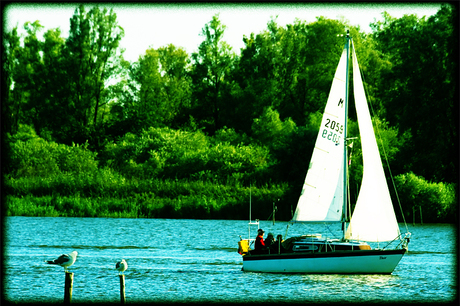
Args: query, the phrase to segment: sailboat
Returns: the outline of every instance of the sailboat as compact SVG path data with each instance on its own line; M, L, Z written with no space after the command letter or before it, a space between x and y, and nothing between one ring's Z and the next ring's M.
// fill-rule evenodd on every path
M275 245L267 250L256 252L249 249L250 238L239 241L239 251L243 260L243 271L256 272L287 273L377 274L391 274L407 251L410 235L409 231L403 236L400 232L387 184L366 98L352 38L347 30L345 45L336 70L302 191L294 214L290 224L301 222L326 223L342 223L343 235L341 239L324 238L318 234L298 236L283 240L280 234ZM363 176L360 190L351 219L347 215L347 190L348 152L347 126L349 71L350 50L352 54L354 97L361 140L363 160ZM386 247L372 247L368 243L384 242ZM387 246L398 244L390 250Z

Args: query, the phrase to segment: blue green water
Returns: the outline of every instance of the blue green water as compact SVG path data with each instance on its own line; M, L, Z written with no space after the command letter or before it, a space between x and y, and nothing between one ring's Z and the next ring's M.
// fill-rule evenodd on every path
M79 252L76 263L68 269L74 273L72 302L119 302L119 278L114 263L124 257L130 266L125 273L127 302L299 302L305 303L314 302L448 302L457 298L456 231L453 225L435 224L409 226L412 237L408 252L391 275L307 275L269 274L242 272L242 260L237 251L239 236L248 237L248 221L80 218L7 217L4 221L4 253L3 274L4 297L11 302L62 302L64 294L64 268L43 262L74 250ZM289 235L324 232L324 225L294 225L289 228ZM268 233L285 234L287 222L261 222L261 226ZM339 236L340 229L330 229L329 234Z

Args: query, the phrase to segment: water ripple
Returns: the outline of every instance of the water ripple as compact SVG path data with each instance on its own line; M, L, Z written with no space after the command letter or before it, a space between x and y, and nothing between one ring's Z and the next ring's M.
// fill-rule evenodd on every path
M365 303L376 302L450 302L456 297L456 236L454 227L443 225L427 225L411 228L413 235L409 249L392 275L313 275L250 273L241 271L242 260L237 251L238 235L247 232L247 221L136 219L66 218L6 217L3 274L4 293L7 300L14 302L49 302L62 303L64 279L64 273L61 267L44 264L44 260L74 249L80 251L77 261L69 270L75 274L72 303L119 303L119 276L113 265L121 258L126 258L129 267L125 274L127 303L223 302L286 303L332 303L358 301ZM269 222L262 222L261 227L270 232L283 233L288 224L281 222L274 225ZM321 225L310 224L308 232L320 232ZM295 227L290 235L297 235ZM59 232L65 239L58 235L48 235Z
M75 249L98 249L102 250L109 249L156 249L155 247L147 246L130 246L132 245L124 246L120 246L108 245L104 246L94 245L65 245L67 246L61 245L29 245L29 247L36 248L41 248L62 249L70 249L68 248ZM14 246L16 245L11 245Z

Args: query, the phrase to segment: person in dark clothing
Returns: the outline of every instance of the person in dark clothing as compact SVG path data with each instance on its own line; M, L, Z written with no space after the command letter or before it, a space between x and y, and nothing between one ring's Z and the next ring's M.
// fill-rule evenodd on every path
M265 246L269 248L275 243L275 241L274 237L272 233L268 233L267 236L267 237L264 241Z
M263 237L264 235L264 231L262 229L258 229L258 234L255 240L255 251L258 252L263 250L266 249L266 248Z

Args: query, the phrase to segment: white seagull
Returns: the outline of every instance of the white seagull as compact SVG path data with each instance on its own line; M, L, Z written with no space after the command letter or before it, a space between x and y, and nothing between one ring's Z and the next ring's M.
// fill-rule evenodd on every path
M69 254L63 254L58 257L58 258L51 261L47 260L48 261L44 261L49 264L54 264L59 265L64 268L67 273L67 268L75 263L78 252L76 251L74 251Z
M127 262L123 259L122 260L116 263L115 268L119 271L119 275L123 274L123 273L128 267L128 266Z

